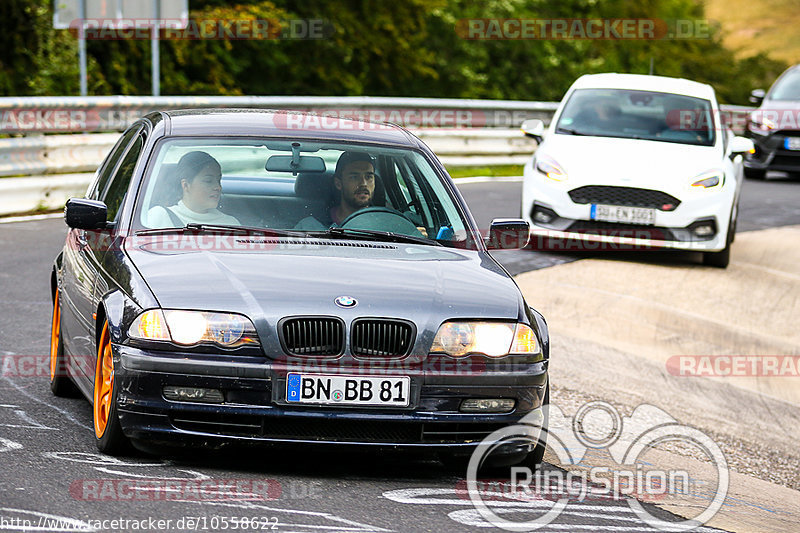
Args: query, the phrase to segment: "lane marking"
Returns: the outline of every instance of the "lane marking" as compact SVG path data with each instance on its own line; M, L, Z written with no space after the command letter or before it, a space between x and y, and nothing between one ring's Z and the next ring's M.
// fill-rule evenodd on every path
M24 447L20 444L14 441L0 437L0 445L2 445L2 448L0 448L0 452L4 452L8 451L21 449Z
M195 476L191 478L168 476L157 476L141 474L136 474L112 469L104 467L95 467L95 470L108 474L119 475L125 477L139 478L143 479L165 481L181 481L208 480L212 479L210 476L193 470L177 469L177 471L186 473ZM167 465L158 465L162 467Z
M2 376L5 381L7 382L19 392L30 399L36 402L51 408L61 414L66 418L80 427L85 429L93 433L94 432L94 428L77 420L71 413L45 401L38 398L27 391L22 387L19 386L6 376Z
M57 459L74 462L90 464L94 466L100 464L122 466L153 467L168 466L164 463L135 463L124 461L115 457L95 453L64 451L58 451L56 452L43 452L41 456L53 459Z
M246 501L237 503L219 502L187 501L185 503L236 508L241 509L253 510L300 515L319 518L346 525L347 527L337 526L331 529L339 531L347 531L369 533L391 533L392 530L366 524L351 520L329 513L323 512L278 508ZM298 525L290 524L283 524L292 527L299 527Z
M384 492L382 496L397 503L431 505L448 505L471 506L472 502L469 498L467 490L463 490L448 488L413 488L411 489L400 489ZM493 507L524 508L528 510L533 510L545 507L551 507L556 502L548 500L521 500L517 501L508 500L502 501L491 501L486 504ZM633 510L629 508L626 502L620 501L617 506L610 503L606 505L594 504L569 504L569 508L579 510L600 510L609 512L635 514ZM427 498L418 496L457 495L463 495L462 498L453 499L449 498ZM483 496L497 496L497 492L487 491L480 491ZM567 492L557 494L569 495Z
M63 210L62 212L34 215L17 216L11 217L6 217L0 218L0 224L22 222L51 219L60 218L64 217Z
M97 531L87 523L76 519L34 511L14 508L0 507L0 511L11 513L16 513L38 517L38 520L30 520L32 523L45 524L37 526L24 526L6 523L6 524L0 524L0 529L10 530L33 531L62 532L82 532ZM57 525L62 527L54 527ZM6 519L7 523L10 520Z

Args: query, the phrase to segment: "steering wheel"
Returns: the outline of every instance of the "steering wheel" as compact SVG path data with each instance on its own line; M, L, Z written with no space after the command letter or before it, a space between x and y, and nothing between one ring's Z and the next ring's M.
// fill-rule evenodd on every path
M371 206L359 210L353 213L343 220L340 226L346 228L363 229L393 232L413 236L422 236L422 233L417 229L416 225L400 212L390 208L379 206Z

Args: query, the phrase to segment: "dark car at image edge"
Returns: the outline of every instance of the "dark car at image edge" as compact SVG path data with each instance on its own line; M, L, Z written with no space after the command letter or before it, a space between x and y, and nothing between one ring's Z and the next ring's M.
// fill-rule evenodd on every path
M754 141L755 153L744 159L745 177L752 179L764 179L768 171L779 171L791 173L800 173L800 63L786 70L773 84L769 91L758 89L752 91L750 101L760 106L749 115L746 126L745 135Z

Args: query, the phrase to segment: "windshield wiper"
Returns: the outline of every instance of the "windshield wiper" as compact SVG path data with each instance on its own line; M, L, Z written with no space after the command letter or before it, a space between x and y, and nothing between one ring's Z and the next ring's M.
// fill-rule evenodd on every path
M284 236L301 237L305 234L301 232L277 229L243 226L223 225L190 223L185 226L179 227L158 228L141 230L137 231L135 235L147 235L176 232L184 233L189 232L233 233L265 235L270 236Z
M574 129L562 127L558 127L556 130L556 133L564 133L572 135L584 136L588 135L588 134L578 131Z
M334 226L325 231L318 231L306 232L310 235L321 237L338 237L367 238L378 241L401 242L437 246L443 246L437 241L426 238L390 232L374 230L345 228Z

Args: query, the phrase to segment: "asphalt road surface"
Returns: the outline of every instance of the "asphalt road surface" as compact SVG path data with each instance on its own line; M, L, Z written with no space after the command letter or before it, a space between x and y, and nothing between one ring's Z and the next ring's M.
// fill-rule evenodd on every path
M51 305L47 281L53 259L63 244L65 228L60 219L0 224L0 353L4 368L0 383L0 530L21 531L150 530L178 531L191 530L349 532L487 530L462 488L463 473L448 470L433 458L320 451L267 449L200 451L168 459L137 455L119 459L98 455L93 443L91 406L83 399L55 399L49 391L46 364L48 351ZM746 182L740 217L739 231L800 222L800 182ZM651 531L630 509L626 502L590 498L583 501L572 500L564 513L542 531ZM482 228L494 217L517 216L521 183L470 183L460 186ZM581 256L500 251L497 256L514 274L571 260ZM542 501L499 501L489 505L519 520L542 508ZM646 505L655 514L669 519L669 514Z

